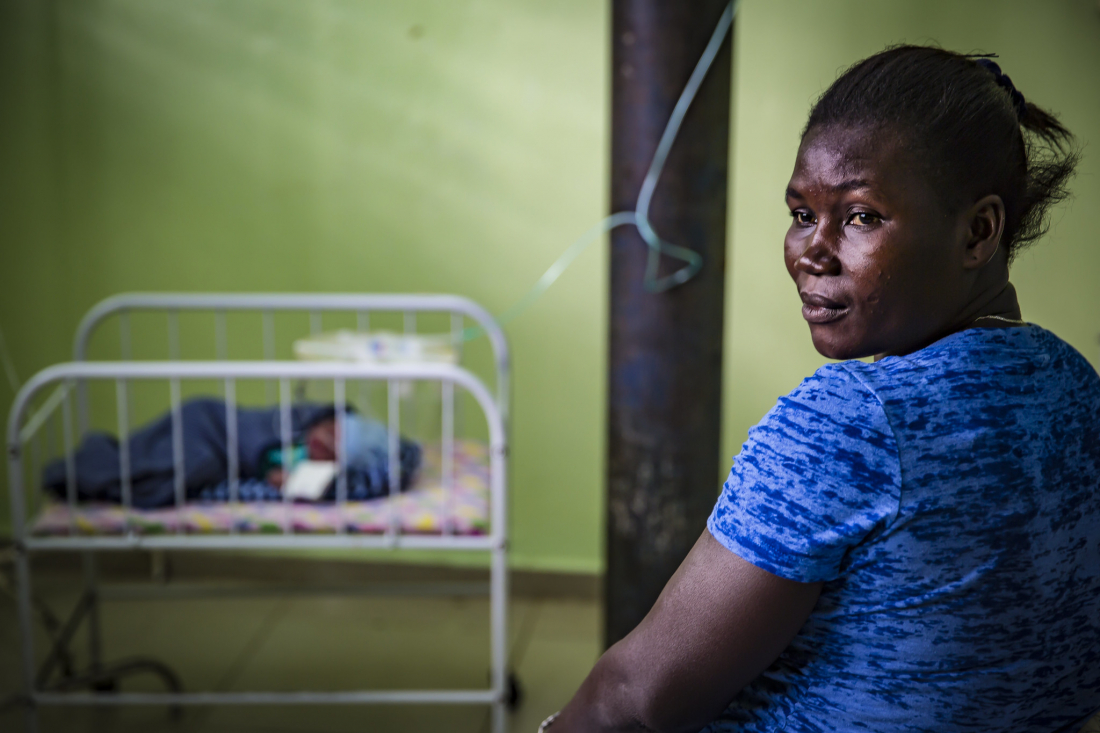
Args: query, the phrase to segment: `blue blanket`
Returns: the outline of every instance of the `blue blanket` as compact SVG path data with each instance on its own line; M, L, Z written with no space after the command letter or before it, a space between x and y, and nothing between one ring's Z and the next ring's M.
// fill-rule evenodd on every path
M186 499L224 500L229 497L225 486L228 470L225 403L217 398L187 400L181 407L183 448ZM175 500L171 413L134 432L128 440L133 507L154 508L173 504ZM348 414L347 442L349 499L364 500L388 493L388 455L376 445L386 437L385 429L373 421ZM120 446L115 436L95 431L87 435L74 455L78 501L121 502ZM265 452L281 444L280 409L276 408L240 408L236 410L238 441L237 457L241 482L262 482L261 461ZM307 429L336 414L333 405L299 404L291 408L291 436L293 444L303 443ZM401 488L407 488L421 460L418 444L401 439ZM60 498L66 497L66 468L63 459L48 464L43 475L43 487ZM244 491L242 499L266 500L279 497L278 490L271 486L269 491Z

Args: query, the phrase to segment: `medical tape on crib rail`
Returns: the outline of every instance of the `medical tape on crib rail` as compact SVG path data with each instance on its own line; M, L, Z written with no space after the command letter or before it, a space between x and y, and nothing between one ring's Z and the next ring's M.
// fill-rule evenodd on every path
M19 441L24 444L28 442L46 422L54 411L66 397L70 388L68 384L61 384L55 389L26 423L19 434Z
M652 293L664 292L685 283L697 275L703 265L703 257L693 250L670 243L660 238L649 221L649 208L661 174L687 112L731 28L741 0L733 0L725 9L706 47L682 92L665 127L639 192L634 211L617 212L606 217L575 240L544 273L531 289L497 319L502 326L524 313L558 278L588 246L602 235L620 226L635 224L649 251L644 283L646 290ZM683 261L685 266L662 278L657 277L661 254ZM463 330L463 340L470 340L485 334L479 326Z

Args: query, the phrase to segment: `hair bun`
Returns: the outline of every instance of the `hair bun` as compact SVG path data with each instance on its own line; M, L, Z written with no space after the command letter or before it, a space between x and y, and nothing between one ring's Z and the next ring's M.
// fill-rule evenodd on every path
M1016 88L1008 75L1004 74L997 63L988 58L979 58L976 63L991 72L994 76L995 83L1009 93L1012 102L1018 117L1023 118L1027 110L1027 104L1025 99L1022 94Z

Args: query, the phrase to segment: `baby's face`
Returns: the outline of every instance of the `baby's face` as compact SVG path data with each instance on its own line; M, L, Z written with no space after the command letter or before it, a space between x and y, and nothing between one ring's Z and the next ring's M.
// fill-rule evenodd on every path
M308 430L306 438L307 453L309 460L322 461L336 461L337 432L335 419L327 419L316 424Z

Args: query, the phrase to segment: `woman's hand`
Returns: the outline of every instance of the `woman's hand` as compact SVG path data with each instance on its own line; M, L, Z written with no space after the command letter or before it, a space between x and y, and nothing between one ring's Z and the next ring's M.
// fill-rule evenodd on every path
M723 547L705 530L654 606L637 628L603 655L571 701L552 725L549 733L590 733L616 731L656 731L661 733L698 730L719 715L741 689L772 663L795 636L817 602L822 586L786 580L754 566Z

